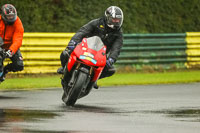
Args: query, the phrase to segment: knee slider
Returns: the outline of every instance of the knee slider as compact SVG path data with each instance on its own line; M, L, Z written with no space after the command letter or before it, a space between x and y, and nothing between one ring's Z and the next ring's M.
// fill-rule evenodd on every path
M12 69L13 72L20 71L24 70L24 66L23 63L21 64L14 65L13 64Z
M14 68L13 69L12 71L14 72L21 71L24 69L24 66L18 66Z
M18 66L18 71L20 71L24 70L24 66Z
M61 53L60 58L62 66L63 68L67 62L69 58L69 54L68 51L65 50Z
M109 69L107 73L109 77L110 76L112 75L116 72L115 68L110 68L112 69Z
M68 58L69 58L69 52L66 50L65 50L61 53L60 57L61 59Z

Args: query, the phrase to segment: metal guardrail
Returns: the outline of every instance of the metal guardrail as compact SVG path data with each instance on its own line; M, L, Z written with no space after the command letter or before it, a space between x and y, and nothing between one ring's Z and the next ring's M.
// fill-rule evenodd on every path
M187 34L181 33L177 34L125 34L124 37L124 44L118 62L117 60L117 64L122 65L129 65L138 66L136 67L141 69L141 68L146 65L153 65L156 67L162 65L169 68L171 64L174 64L178 66L176 67L185 67L184 64L187 60L187 56L185 52L186 48L186 43L185 39L186 35Z
M60 61L60 54L66 47L71 38L74 34L75 33L24 33L23 42L22 46L20 49L22 53L22 55L24 59L24 64L25 66L23 71L19 73L56 73L57 69L61 66Z
M170 34L124 34L124 44L121 53L117 62L116 63L117 66L127 65L131 65L137 69L142 69L143 66L154 66L158 68L160 66L164 66L164 69L167 69L171 67L171 65L176 65L177 68L186 68L184 67L190 68L193 66L200 64L200 33L184 33L174 34L168 33ZM55 73L57 69L61 66L60 61L60 53L64 50L74 33L25 33L24 35L23 44L21 48L21 51L24 58L25 70L19 73Z
M196 67L200 68L200 32L188 32L186 33L187 35L186 39L187 45L187 51L186 49L187 57L187 62L184 64L188 67L186 68L198 68Z

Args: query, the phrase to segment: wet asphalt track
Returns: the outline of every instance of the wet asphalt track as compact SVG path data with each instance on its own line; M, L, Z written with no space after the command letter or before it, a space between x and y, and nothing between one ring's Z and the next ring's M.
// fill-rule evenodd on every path
M10 92L0 91L0 133L11 133L9 132L18 133L30 132L37 133L112 133L200 133L200 83L194 83L192 84L164 85L152 85L109 87L101 88L98 90L94 90L86 97L77 101L76 107L67 107L61 102L62 89L58 89L30 91L12 91Z

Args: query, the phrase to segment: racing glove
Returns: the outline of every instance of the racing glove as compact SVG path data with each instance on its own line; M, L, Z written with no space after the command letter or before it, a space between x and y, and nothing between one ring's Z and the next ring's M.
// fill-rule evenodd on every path
M13 50L8 50L7 52L6 50L5 56L6 54L6 58L11 58L14 54L15 53L11 51Z
M106 61L106 66L110 68L110 66L111 68L114 63L114 59L110 58L109 57Z
M70 49L68 50L73 51L77 43L73 40L69 40L71 41L68 43L67 49Z

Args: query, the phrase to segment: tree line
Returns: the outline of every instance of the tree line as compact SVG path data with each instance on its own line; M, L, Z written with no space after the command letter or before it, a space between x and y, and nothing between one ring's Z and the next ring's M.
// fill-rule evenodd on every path
M104 16L104 12L106 8L112 5L119 6L123 10L124 14L124 20L123 29L124 33L181 33L195 31L200 31L200 1L198 0L0 0L0 6L6 3L13 4L16 8L19 16L23 23L24 28L26 32L75 32L82 26L86 23L93 19Z

